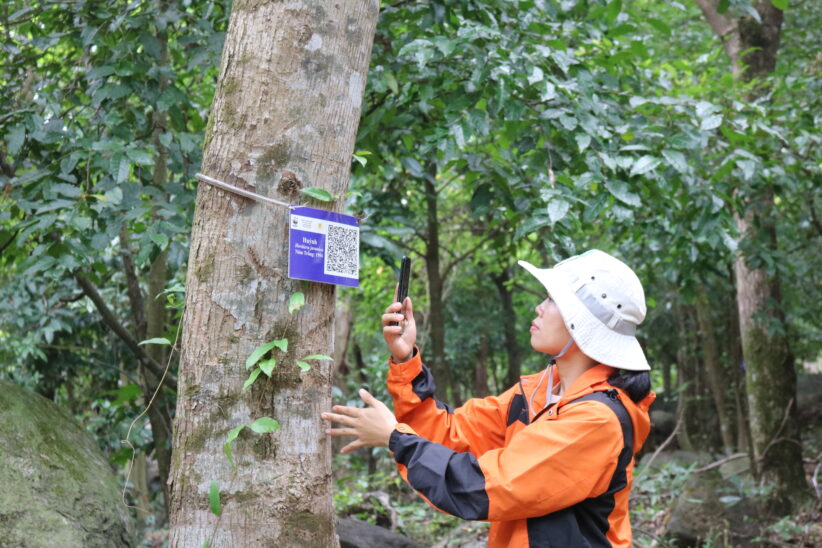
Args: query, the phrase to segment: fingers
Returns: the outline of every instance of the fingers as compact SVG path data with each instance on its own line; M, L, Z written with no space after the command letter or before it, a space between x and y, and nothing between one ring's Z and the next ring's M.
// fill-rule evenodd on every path
M348 428L330 428L326 430L326 434L331 436L335 436L358 437L359 436L358 432L354 429Z
M321 418L324 420L334 423L341 424L347 426L356 426L356 415L349 413L345 414L331 413L322 413ZM341 409L338 405L333 408L334 411L341 411ZM354 409L352 408L341 408L344 409Z
M412 301L410 297L406 297L405 301L403 304L405 315L405 319L410 321L414 321L413 314L413 308Z
M390 322L400 322L406 319L402 313L390 313L386 312L382 317L382 322L383 326L390 326Z
M402 309L402 304L398 302L393 302L386 308L385 313L386 314L394 314L401 313Z
M359 391L359 395L363 402L370 406L374 407L381 403L379 400L378 400L365 389L361 388Z
M358 440L355 440L347 445L341 449L340 454L346 454L362 447L366 447L366 444Z

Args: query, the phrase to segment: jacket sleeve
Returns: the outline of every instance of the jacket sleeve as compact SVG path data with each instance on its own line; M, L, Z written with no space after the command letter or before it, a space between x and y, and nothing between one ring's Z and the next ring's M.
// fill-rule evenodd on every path
M414 357L407 362L398 364L390 360L387 388L393 399L395 416L399 422L408 424L420 436L459 452L470 452L478 456L491 449L500 447L505 441L506 417L513 389L500 396L470 400L455 410L434 398L435 384L431 372L422 362L419 352L415 348Z
M468 453L459 453L418 436L406 425L400 425L391 435L389 446L405 480L436 508L464 519L506 521L542 516L573 505L587 498L598 496L607 490L623 445L621 426L614 413L602 403L589 401L566 405L562 410L562 419L539 421L526 427L513 438L507 447L490 450L478 458Z

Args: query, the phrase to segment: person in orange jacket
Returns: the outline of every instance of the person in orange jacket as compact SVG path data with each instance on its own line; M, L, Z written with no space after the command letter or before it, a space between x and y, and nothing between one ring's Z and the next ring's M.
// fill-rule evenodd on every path
M382 317L383 334L391 354L387 388L393 397L395 414L363 389L359 392L368 408L336 406L322 417L343 427L326 430L331 435L357 438L341 450L346 453L363 446L388 446L404 479L435 508L464 519L491 521L488 547L523 547L630 546L632 539L628 508L634 457L648 436L650 425L648 409L656 396L650 391L649 365L634 333L646 314L644 291L635 273L624 263L600 250L593 250L543 270L521 260L519 264L541 281L549 296L538 306L530 328L532 348L551 357L544 372L521 377L520 382L499 396L472 400L454 410L434 398L435 383L415 344L416 330L411 299L390 305Z

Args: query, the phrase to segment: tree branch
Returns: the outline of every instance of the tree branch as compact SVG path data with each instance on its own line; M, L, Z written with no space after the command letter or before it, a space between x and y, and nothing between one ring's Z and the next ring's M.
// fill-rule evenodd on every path
M142 339L146 338L146 325L145 310L142 293L137 276L132 253L128 240L129 234L124 224L120 231L120 242L122 259L127 285L127 292L131 306L135 321L137 336Z
M736 20L725 15L718 13L716 4L711 0L694 0L702 12L706 20L720 40L725 51L729 57L731 62L732 71L735 77L739 77L742 71L741 56L742 46L737 24Z
M650 466L662 450L670 444L674 439L679 429L683 422L683 417L681 413L677 420L675 427L667 439L660 445L646 462L638 473L633 477L636 479L643 475L650 467Z
M457 257L444 268L442 278L446 279L451 271L457 264L465 259L489 240L495 237L501 233L501 230L497 229L488 234L474 246L463 254Z
M720 39L724 40L725 36L736 29L736 23L730 18L722 14L717 11L717 6L712 0L693 0L700 9L708 23Z
M811 216L811 220L812 224L817 231L820 236L822 236L822 224L820 222L816 213L816 208L815 204L814 193L810 193L809 207Z
M0 248L0 256L4 252L7 247L14 241L18 234L20 230L18 228L11 236Z
M104 322L126 345L139 360L150 370L161 379L164 373L165 368L147 355L137 342L125 328L117 319L103 300L97 289L92 282L79 273L73 275L84 292L94 304L101 316ZM177 390L177 379L172 375L168 373L165 377L164 382L167 386L175 391Z

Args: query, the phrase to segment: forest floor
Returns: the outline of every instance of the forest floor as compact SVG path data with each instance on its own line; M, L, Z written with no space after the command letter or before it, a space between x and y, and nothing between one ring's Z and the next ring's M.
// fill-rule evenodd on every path
M334 502L339 516L363 520L401 534L432 548L481 548L487 544L488 523L466 522L432 509L401 480L386 449L374 448L369 456L363 449L350 456L334 456L335 484ZM822 371L822 364L809 364L799 383L799 398L806 476L815 500L794 515L778 517L751 516L751 521L756 522L757 533L743 542L736 542L732 523L724 530L706 531L700 545L710 547L751 546L776 547L822 547ZM668 463L642 473L634 483L631 510L635 546L639 548L676 548L677 544L667 534L673 511L696 467L677 464L674 455L678 451L673 446L658 455L657 460ZM167 545L167 530L148 527L142 532L141 547L160 548ZM740 488L744 496L762 496L762 490L751 484Z

